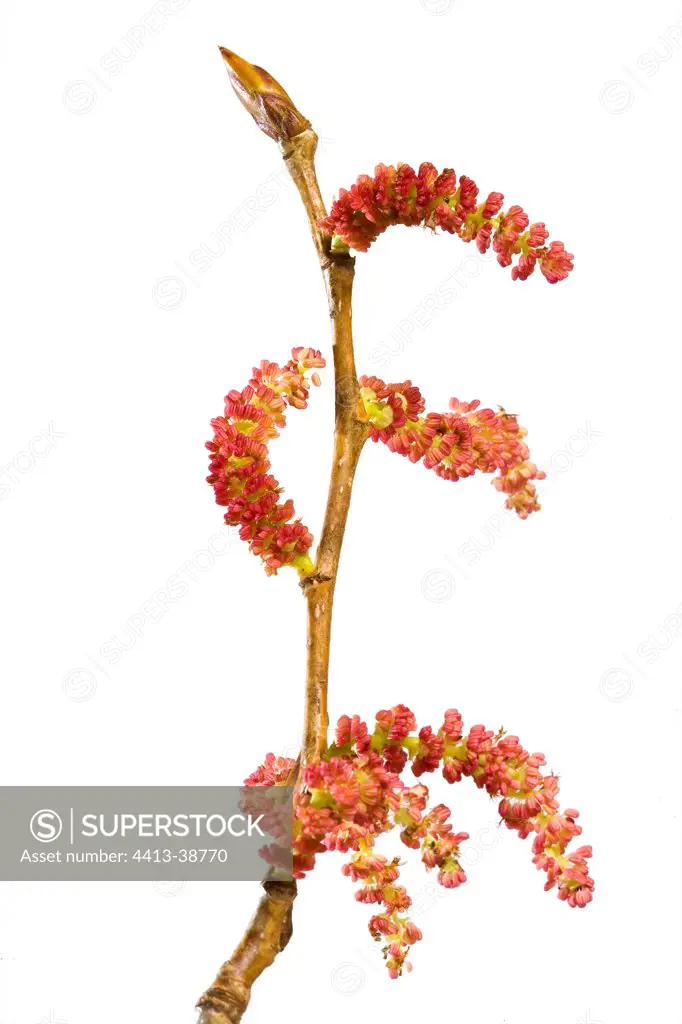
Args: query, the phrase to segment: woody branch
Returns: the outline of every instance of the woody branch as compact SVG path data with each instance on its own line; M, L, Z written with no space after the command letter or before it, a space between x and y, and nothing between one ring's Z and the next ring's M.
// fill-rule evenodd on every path
M307 604L307 663L302 751L290 782L297 781L299 765L321 756L327 745L328 714L327 703L332 611L336 578L358 459L369 432L361 403L354 358L352 327L352 295L355 261L348 253L331 253L328 236L323 235L318 225L327 213L316 178L315 159L318 137L276 81L269 74L221 48L236 93L262 129L279 142L284 161L302 199L325 282L332 330L335 386L335 434L327 504L315 567L301 582ZM238 1024L248 1006L252 985L288 943L292 933L292 907L296 894L296 881L264 881L264 891L255 914L237 948L198 1003L200 1013L199 1024Z

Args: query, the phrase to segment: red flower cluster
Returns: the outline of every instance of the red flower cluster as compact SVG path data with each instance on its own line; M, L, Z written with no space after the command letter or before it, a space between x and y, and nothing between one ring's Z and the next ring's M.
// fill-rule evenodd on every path
M537 262L546 279L551 283L563 280L573 268L573 256L565 250L563 243L556 241L546 245L548 233L543 222L529 224L529 217L517 204L502 212L503 194L491 192L485 201L477 204L478 185L464 174L459 180L450 168L439 173L433 164L424 162L416 173L410 165L387 166L380 163L375 169L375 176L361 175L349 191L341 189L328 217L320 222L322 229L334 237L333 246L338 247L338 241L363 253L390 225L401 224L408 226L422 224L434 230L439 228L468 242L475 240L480 253L486 252L491 244L501 266L511 266L513 256L521 256L512 270L512 279L524 280L532 274Z
M524 751L517 738L476 725L464 736L459 711L447 710L442 727L435 733L427 726L418 731L414 714L403 704L377 714L373 734L358 716L342 716L338 722L335 740L322 759L303 767L295 796L294 847L294 873L299 879L314 867L317 854L332 850L352 853L342 872L362 885L355 898L377 908L368 925L374 939L385 942L383 950L391 978L412 967L406 960L410 947L423 936L406 914L412 902L404 887L399 884L398 856L390 860L373 850L378 835L397 827L404 845L419 850L426 870L437 869L439 885L454 889L467 880L459 859L460 845L469 834L452 830L449 809L441 803L428 809L428 788L421 783L408 788L399 776L409 759L417 777L441 767L446 780L452 784L467 776L492 796L501 797L499 808L503 822L523 838L533 833L533 862L547 874L545 889L558 888L558 896L572 907L584 907L591 901L594 885L586 867L592 848L584 845L568 855L567 845L582 832L574 809L559 812L557 777L540 773L545 757ZM245 780L247 785L286 785L295 761L268 754L264 764Z
M497 489L507 494L506 507L515 510L523 520L532 512L540 509L533 480L544 479L545 473L529 460L529 451L523 439L527 431L519 425L515 416L508 414L502 408L496 414L490 409L480 409L478 400L466 403L455 398L450 399L450 413L424 413L425 403L418 389L409 380L399 384L387 384L375 377L362 376L360 380L361 396L370 427L369 434L374 441L383 441L391 451L407 457L413 463L419 462L442 478L454 481L473 475L477 470L486 473L501 472L493 482Z
M252 379L241 392L233 390L225 397L224 415L211 420L215 438L205 444L211 454L208 481L214 488L217 503L227 507L225 523L240 526L240 537L248 541L252 551L263 559L268 574L275 574L282 565L292 565L302 575L313 570L313 565L307 553L312 543L312 535L296 516L292 500L280 503L281 485L269 472L268 443L286 423L284 411L288 406L305 409L309 393L306 371L326 366L319 351L308 348L294 348L292 359L283 366L265 360L254 370ZM320 384L318 373L312 373L312 384Z
M533 863L547 874L546 891L558 885L558 896L572 907L584 907L591 901L594 887L586 861L593 855L591 846L582 846L570 854L566 854L567 845L583 831L576 821L580 812L570 808L561 813L557 799L559 788L558 779L554 774L543 775L539 769L547 762L541 753L529 754L521 745L518 738L501 730L496 734L480 725L473 726L466 738L462 735L460 718L457 712L449 711L439 735L443 741L443 774L447 781L453 783L465 776L472 777L476 785L495 797L502 797L499 806L500 814L508 828L517 831L521 839L533 834Z

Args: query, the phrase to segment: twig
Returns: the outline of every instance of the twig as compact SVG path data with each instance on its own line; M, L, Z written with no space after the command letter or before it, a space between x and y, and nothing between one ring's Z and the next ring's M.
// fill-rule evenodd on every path
M335 384L335 428L333 458L326 511L314 572L301 580L308 608L307 662L303 746L289 782L297 782L299 766L320 756L326 750L328 723L327 700L332 610L336 577L357 463L367 436L367 426L362 417L352 338L352 292L354 276L354 259L346 254L329 252L328 238L321 234L318 223L326 214L315 171L314 160L318 137L310 128L281 143L284 160L302 198L325 281L332 329ZM292 934L292 905L296 895L296 882L266 882L258 909L237 949L221 969L215 981L199 1001L200 1015L198 1024L238 1024L248 1005L252 984L286 946Z
M232 956L222 967L212 986L204 994L197 1005L200 1010L199 1024L238 1024L247 1008L253 983L287 945L292 933L292 905L297 893L296 882L265 881L263 885L264 891L256 912L245 934Z
M302 753L303 763L320 756L326 748L328 723L327 700L332 608L336 577L357 463L367 435L367 426L359 416L360 399L354 358L352 328L352 292L354 277L354 259L348 255L330 253L327 238L321 234L318 223L326 214L315 171L314 157L317 145L317 135L310 129L282 143L284 159L304 203L326 285L332 329L335 385L335 428L333 457L326 511L314 573L302 580L308 606L308 646L306 692Z

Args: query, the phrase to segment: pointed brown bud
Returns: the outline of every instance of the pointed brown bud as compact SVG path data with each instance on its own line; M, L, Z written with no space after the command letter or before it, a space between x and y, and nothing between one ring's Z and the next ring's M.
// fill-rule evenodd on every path
M233 88L244 106L254 119L261 130L276 141L281 142L301 133L310 127L310 123L297 109L291 99L279 83L265 70L248 62L229 50L221 47L220 51L225 61Z

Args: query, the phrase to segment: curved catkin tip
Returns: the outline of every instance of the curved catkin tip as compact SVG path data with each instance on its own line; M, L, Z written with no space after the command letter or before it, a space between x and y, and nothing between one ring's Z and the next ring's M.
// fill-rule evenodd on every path
M302 578L314 573L314 565L308 553L314 538L296 515L293 501L281 499L281 486L271 473L268 445L286 423L285 410L289 407L305 410L309 393L308 375L311 370L324 367L326 362L318 350L297 346L291 350L291 358L283 367L264 359L254 371L249 383L242 391L230 390L226 396L223 415L212 419L213 438L205 444L210 454L208 482L213 486L217 503L226 508L225 520L228 525L239 526L240 537L248 542L252 552L262 558L268 575L273 575L284 566L292 566Z
M517 417L500 407L497 414L491 409L481 409L479 400L464 402L454 397L450 399L448 412L427 412L420 390L410 381L388 384L376 377L363 375L359 378L360 394L371 440L383 442L389 450L425 467L443 479L453 482L471 476L476 472L500 474L493 481L495 488L507 495L505 508L516 511L522 520L540 509L533 481L545 479L546 473L530 460L530 452L523 439L528 432L517 422Z
M227 68L233 88L242 103L264 133L278 142L282 142L301 133L310 127L310 123L298 110L289 96L280 84L266 70L245 60L229 49L220 46L219 50Z
M552 284L565 279L573 269L573 256L559 240L547 244L549 234L543 222L531 223L527 213L517 204L502 212L504 197L501 192L490 192L484 201L478 202L479 189L474 180L465 175L458 177L450 167L439 172L431 162L423 162L417 170L406 164L391 165L377 164L374 177L362 174L349 190L341 189L328 215L319 222L325 234L332 236L331 252L344 251L343 246L365 253L381 234L392 225L421 225L459 236L464 242L474 242L481 255L492 248L501 267L512 266L511 279L525 281L538 267L547 281Z

